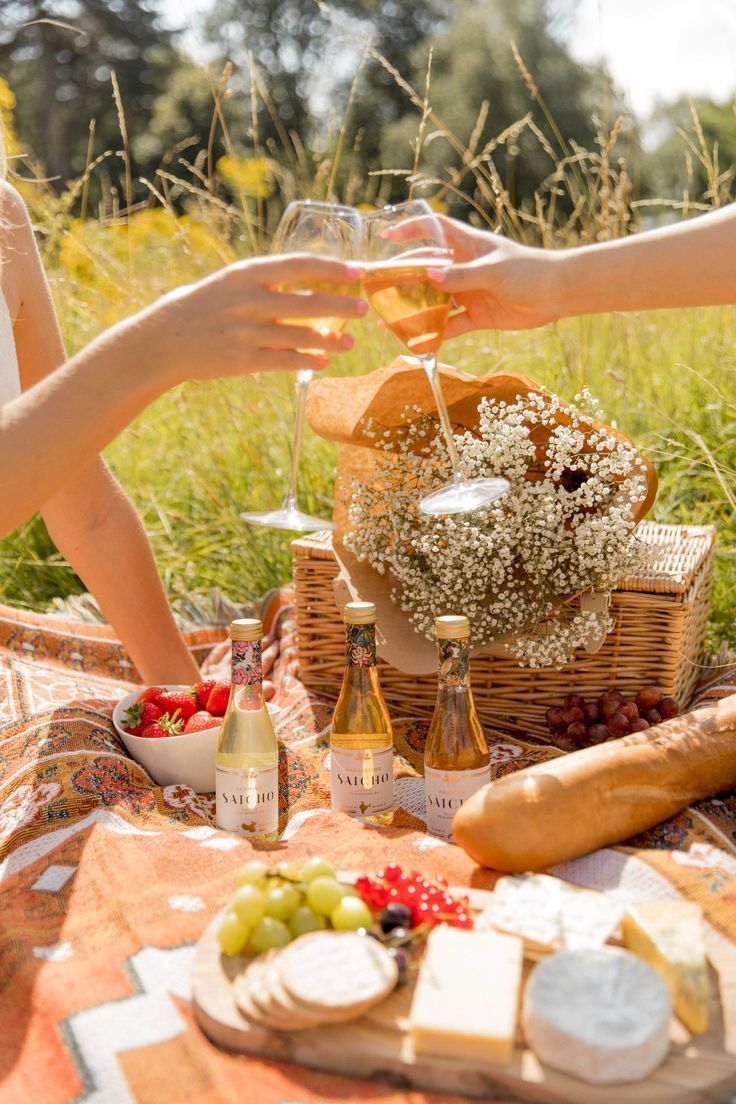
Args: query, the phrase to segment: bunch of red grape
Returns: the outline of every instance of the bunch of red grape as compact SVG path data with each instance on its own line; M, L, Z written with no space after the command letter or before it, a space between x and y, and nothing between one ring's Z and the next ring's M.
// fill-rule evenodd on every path
M679 706L676 698L665 696L657 686L644 686L631 700L618 691L612 689L604 693L595 701L586 702L579 694L569 694L561 707L553 707L548 710L546 716L548 728L553 735L555 744L563 750L570 751L645 730L678 715Z

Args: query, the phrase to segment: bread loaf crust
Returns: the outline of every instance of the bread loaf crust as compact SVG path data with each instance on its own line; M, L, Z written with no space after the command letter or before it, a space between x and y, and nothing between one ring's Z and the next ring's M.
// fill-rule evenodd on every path
M482 788L460 807L453 820L453 833L458 844L478 863L505 872L538 871L613 843L619 843L671 817L690 804L736 787L736 693L716 704L663 723L647 731L559 757L503 777Z

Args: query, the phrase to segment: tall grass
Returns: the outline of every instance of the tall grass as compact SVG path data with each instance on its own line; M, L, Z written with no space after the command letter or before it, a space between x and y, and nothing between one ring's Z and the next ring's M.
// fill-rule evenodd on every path
M518 371L570 397L585 384L602 402L608 418L632 435L657 465L661 483L653 518L718 526L718 557L710 631L713 644L722 638L736 646L736 307L567 320L537 331L467 335L443 346L442 360L469 372ZM94 167L61 198L40 185L23 187L39 229L46 262L69 351L74 351L108 325L176 285L193 280L239 255L264 249L284 203L296 195L312 194L356 201L380 198L384 169L361 181L328 151L315 168L294 137L284 134L280 158L265 157L256 132L248 158L229 148L227 159L216 165L210 141L204 150L173 152L149 186L150 202L134 208L111 191L93 219L85 208ZM214 586L237 600L252 597L290 577L289 540L280 532L250 528L239 521L239 511L277 506L286 487L293 408L293 379L266 375L181 386L149 407L107 450L107 459L141 511L171 598L202 601ZM622 122L599 126L599 144L594 152L567 148L522 61L517 59L530 96L530 114L479 150L474 137L467 148L444 128L441 110L393 71L417 113L418 137L406 191L433 196L437 207L462 194L478 224L553 248L622 235L637 227L641 209L617 152ZM0 544L0 591L5 601L42 609L56 595L72 594L82 586L52 547L39 520L35 518ZM521 130L532 133L548 152L551 169L530 205L514 209L494 164L499 149L515 143ZM335 455L332 446L308 434L300 477L303 505L312 513L330 513ZM401 350L387 331L379 331L370 318L355 325L356 347L327 370L359 374L389 362ZM441 181L422 172L422 147L428 129L443 132L456 158ZM687 214L730 199L714 169L708 193L667 202ZM213 82L214 124L228 141L224 94L226 79ZM337 131L331 148L350 162L349 119ZM715 165L696 125L687 153ZM121 176L130 194L130 161L124 153ZM253 96L268 93L256 80Z

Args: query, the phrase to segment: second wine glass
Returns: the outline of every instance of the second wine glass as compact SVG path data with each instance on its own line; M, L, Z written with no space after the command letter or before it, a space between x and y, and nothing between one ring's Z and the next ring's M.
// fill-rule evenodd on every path
M300 251L330 256L342 260L351 260L355 257L361 230L360 215L353 207L305 200L290 203L285 210L274 237L272 252ZM298 504L298 479L305 419L307 391L313 375L311 368L297 372L295 419L291 450L290 475L286 495L280 507L266 512L244 512L239 516L250 524L293 531L309 532L335 528L331 520L313 516L301 510ZM279 319L283 324L307 325L319 334L340 334L348 320L339 316L316 319ZM290 284L281 290L302 293L325 292L331 294L359 294L360 287L357 281L355 285Z
M427 275L428 268L443 268L453 261L440 222L426 201L415 200L381 209L364 218L364 290L373 308L386 325L421 362L430 384L453 473L452 482L422 499L419 508L429 516L472 512L490 504L510 490L510 483L502 477L468 478L460 462L439 375L436 355L442 341L451 306L450 295L432 284ZM407 224L396 232L401 223Z

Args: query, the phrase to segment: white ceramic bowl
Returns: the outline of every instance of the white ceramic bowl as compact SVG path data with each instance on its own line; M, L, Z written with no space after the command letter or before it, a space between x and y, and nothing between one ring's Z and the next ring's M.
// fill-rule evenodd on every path
M118 701L114 708L112 717L115 728L130 756L142 765L159 786L183 783L199 793L213 792L215 788L215 754L221 722L217 720L211 728L161 739L150 739L130 734L121 727L125 713L145 688L141 686ZM279 711L274 704L267 703L268 712L273 716ZM188 686L168 684L166 689L187 690Z
M213 792L215 787L215 753L221 722L216 720L213 727L188 734L184 733L164 739L150 739L128 733L122 726L125 712L137 699L144 688L140 687L125 696L115 705L112 717L115 728L130 755L146 769L156 783L161 786L183 783L197 792ZM167 685L167 689L189 689L189 687Z

